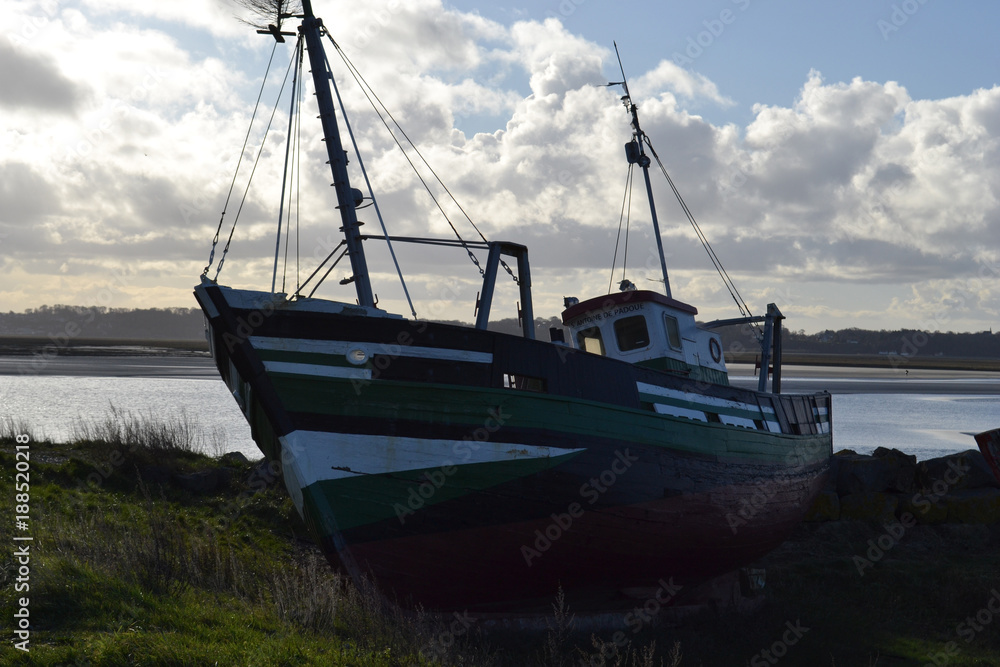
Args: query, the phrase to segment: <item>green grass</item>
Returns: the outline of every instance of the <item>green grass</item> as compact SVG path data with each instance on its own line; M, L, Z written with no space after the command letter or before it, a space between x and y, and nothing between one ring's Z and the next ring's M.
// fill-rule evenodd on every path
M884 532L883 527L849 523L802 525L792 540L761 563L767 569L768 593L758 610L743 614L707 612L678 624L651 625L615 645L615 630L629 629L622 623L602 632L579 631L572 611L556 595L546 627L533 631L487 630L481 622L454 638L447 633L450 619L384 607L367 585L357 585L331 569L310 540L280 483L264 486L249 463L230 470L227 482L211 493L196 496L169 481L169 475L219 468L220 460L196 453L182 426L114 412L106 421L80 428L74 443L31 442L31 494L30 655L14 649L8 629L16 604L14 541L0 538L0 614L4 618L0 660L2 665L471 665L497 667L531 665L616 665L620 667L743 665L923 665L957 645L945 662L949 667L1000 664L1000 614L968 643L958 633L959 624L985 607L992 589L1000 588L1000 526L914 527L861 577L853 560ZM25 425L0 422L0 507L11 508L14 495L14 437ZM781 640L790 623L809 629L773 664L760 653ZM448 649L427 650L442 638Z

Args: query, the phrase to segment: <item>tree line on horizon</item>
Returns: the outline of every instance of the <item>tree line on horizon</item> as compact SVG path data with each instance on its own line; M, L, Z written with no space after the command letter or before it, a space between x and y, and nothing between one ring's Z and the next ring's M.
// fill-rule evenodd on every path
M199 308L149 308L143 309L44 305L18 313L14 312L0 313L0 336L64 337L71 331L70 337L86 338L147 339L188 341L204 339L204 316ZM868 330L855 328L806 333L802 330L783 332L784 351L790 352L859 355L898 354L977 358L1000 358L1000 332L926 332L908 329L892 330ZM723 338L724 349L756 349L756 341L745 327L730 327L719 331ZM535 325L536 339L550 340L549 328L564 330L558 317L536 318ZM489 329L519 335L522 328L514 317L491 322ZM469 325L463 322L451 321L447 323Z

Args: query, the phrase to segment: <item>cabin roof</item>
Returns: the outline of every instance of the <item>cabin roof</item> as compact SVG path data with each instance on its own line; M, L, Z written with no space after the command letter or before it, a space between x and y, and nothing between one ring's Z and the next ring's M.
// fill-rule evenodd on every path
M592 312L599 312L618 305L633 303L651 302L659 304L694 315L698 312L695 307L658 293L646 290L634 290L614 293L589 299L564 310L562 314L562 321L565 326L582 315Z

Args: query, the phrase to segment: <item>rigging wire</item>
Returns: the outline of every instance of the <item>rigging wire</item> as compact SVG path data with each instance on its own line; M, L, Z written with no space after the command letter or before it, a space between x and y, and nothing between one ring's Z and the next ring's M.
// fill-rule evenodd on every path
M252 180L262 155L264 146L279 105L281 95L288 80L288 76L295 61L295 53L290 61L276 99L270 118L266 127L244 192L225 246L214 276L213 280L217 280L222 268L231 243L240 214L247 198Z
M292 154L292 135L293 125L297 117L296 103L298 99L297 92L302 65L301 61L303 37L301 33L295 45L295 52L299 63L294 69L290 102L285 158L281 190L282 194L280 200L275 248L275 254L271 289L272 295L275 290L281 240L281 231L283 219L286 186L290 172L289 163L290 159L294 160L294 154ZM291 214L291 190L289 186L289 218Z
M362 174L368 190L390 254L412 315L416 319L417 315L394 250L372 187L351 125L338 87L335 79L332 75L332 69L329 62L324 53L324 59L326 68L341 110L342 116L357 157ZM335 40L327 33L328 37L339 53L341 51ZM322 284L329 272L320 280Z
M622 225L626 215L626 204L628 207L628 213L630 218L631 189L634 163L629 163L628 168L624 194L620 215L619 225L611 270L609 280L608 294L611 293L614 277L614 273L617 262L617 255L621 238ZM625 263L628 257L623 257L623 278L624 280ZM628 228L626 225L626 250L627 248Z
M634 181L634 169L630 174L630 179L628 196L628 200L625 223L625 240L623 257L622 276L622 284L624 284L627 261L628 247L630 226L632 190L631 186Z
M383 116L383 112L389 118L410 147L483 241L488 243L488 240L405 131L338 44L331 36L331 41L376 113L422 184L476 267L479 269L481 276L486 274L479 261L469 248L424 178L419 172L398 138ZM500 263L515 282L519 284L519 279L502 259Z
M291 242L292 202L295 197L294 211L297 239L299 234L301 175L301 114L305 85L299 85L297 94L295 124L293 132L288 136L288 143L292 145L292 162L290 170L294 187L289 186L288 197L289 215L286 222L285 249L282 270L282 293L286 293L286 286L288 270L288 254ZM301 54L298 65L299 80L302 81L301 75L303 64L303 59Z
M211 247L208 263L202 273L202 277L207 275L214 261L215 252L218 243L223 222L235 185L236 180L242 160L260 103L267 79L276 51L278 42L275 42L272 48L272 52L270 56L257 98L252 116L248 124L247 131L240 153L240 158L237 163L219 222ZM218 276L218 270L215 275Z
M643 139L657 163L669 186L680 204L682 209L685 214L719 274L744 318L752 316L750 309L709 242L664 166L648 138L645 134ZM753 323L755 327L759 330L759 325Z

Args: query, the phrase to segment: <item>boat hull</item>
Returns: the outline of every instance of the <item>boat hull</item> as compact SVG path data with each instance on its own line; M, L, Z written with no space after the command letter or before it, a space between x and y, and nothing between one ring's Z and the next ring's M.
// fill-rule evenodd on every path
M782 543L821 489L831 451L829 395L782 397L696 381L550 344L476 329L401 320L351 306L327 307L319 303L275 301L270 294L237 291L205 283L195 290L209 323L213 354L266 456L282 462L286 485L300 513L330 558L358 578L370 577L388 597L401 603L443 610L507 611L546 608L560 585L577 605L607 605L628 589L656 585L658 581L697 582L745 565Z
M975 435L978 447L991 468L995 477L1000 481L1000 428L980 433Z

